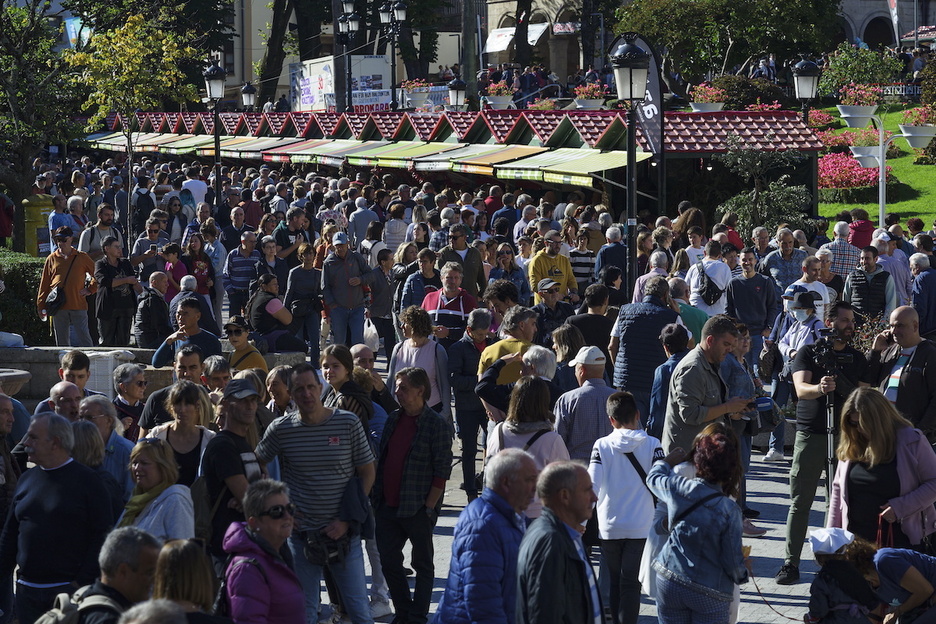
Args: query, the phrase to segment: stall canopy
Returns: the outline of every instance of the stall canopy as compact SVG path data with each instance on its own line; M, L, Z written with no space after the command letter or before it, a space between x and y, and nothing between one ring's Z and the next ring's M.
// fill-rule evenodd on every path
M419 145L412 145L401 151L385 154L378 157L378 166L389 168L394 168L401 169L410 167L416 158L423 156L430 155L445 154L455 149L465 146L467 144L454 144L427 143Z
M330 139L310 139L297 143L268 149L263 152L263 160L267 162L290 162L294 156L311 154L314 148L329 144L334 141Z
M171 143L165 144L160 147L160 151L175 155L179 155L193 153L200 147L211 143L213 144L214 139L212 135L190 135L177 141Z
M493 29L490 31L487 38L484 53L502 52L507 50L515 34L515 27ZM549 27L548 23L528 24L527 39L528 43L532 46L536 45L541 37Z
M561 148L553 151L546 152L506 163L495 165L495 174L498 179L531 180L542 181L542 167L557 164L573 158L582 153L578 148Z
M256 139L255 137L245 136L222 136L220 139L220 147L223 153L224 150L236 145L242 144ZM196 153L201 156L214 156L214 143L213 143L197 148Z
M355 166L376 166L378 163L378 158L383 155L400 151L416 145L423 145L423 142L417 142L403 141L405 142L385 143L364 151L357 152L348 156L348 164Z
M221 157L226 158L253 159L258 160L262 158L262 154L264 150L294 144L299 142L303 139L297 138L264 137L266 138L255 138L251 141L245 142L221 149Z
M503 146L471 144L449 151L437 153L415 158L413 160L414 169L418 171L435 171L450 170L453 162L459 159L495 153L501 150Z
M595 153L582 150L576 150L578 156L559 163L544 166L542 172L542 180L547 183L589 186L593 184L592 177L597 174L627 166L627 155L625 151L612 151L601 153ZM637 152L637 163L652 157L652 154L645 152Z
M538 154L547 151L547 148L541 148L525 146L500 146L499 150L492 153L469 157L461 158L452 162L451 170L456 172L494 176L494 165Z

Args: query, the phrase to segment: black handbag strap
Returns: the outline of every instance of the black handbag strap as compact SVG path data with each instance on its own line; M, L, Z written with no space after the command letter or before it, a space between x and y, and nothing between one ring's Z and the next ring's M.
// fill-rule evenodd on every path
M230 365L230 369L231 368L236 370L238 365L255 352L259 354L259 352L256 348L252 347L251 350L241 356L237 361Z
M550 430L542 429L533 434L524 446L522 450L527 452L537 440L544 435ZM505 442L503 432L503 421L496 426L499 445L501 450L505 449Z
M77 255L79 252L76 248L74 256L73 255L64 279L59 285L64 288L67 283L67 280L74 265L76 261Z
M671 525L671 529L675 527L680 522L686 518L689 514L708 501L709 501L725 495L720 492L715 492L698 500L678 515L674 519Z
M631 463L638 474L642 482L653 499L654 506L656 506L658 499L649 487L647 483L647 474L634 455L633 452L625 452L624 454Z

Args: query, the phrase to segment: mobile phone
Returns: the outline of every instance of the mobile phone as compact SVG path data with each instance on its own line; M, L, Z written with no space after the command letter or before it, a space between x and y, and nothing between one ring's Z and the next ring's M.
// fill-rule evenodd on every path
M150 251L154 253L157 252L157 245L155 244L151 244L150 247Z

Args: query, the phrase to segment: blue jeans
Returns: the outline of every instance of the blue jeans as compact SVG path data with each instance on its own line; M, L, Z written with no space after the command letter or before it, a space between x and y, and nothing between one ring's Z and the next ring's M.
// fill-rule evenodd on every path
M249 299L249 291L246 289L233 289L228 291L227 291L229 303L229 316L241 315Z
M723 624L728 621L731 603L727 601L722 601L658 574L657 579L658 595L657 602L659 622L663 624Z
M311 363L317 368L319 368L320 338L321 330L321 314L317 312L313 312L300 319L296 331L296 337L306 342L307 348Z
M751 348L745 356L745 359L747 363L756 374L759 372L759 363L758 365L759 356L763 347L764 337L758 332L752 332L750 336Z
M367 593L362 544L360 539L352 539L349 552L343 562L329 567L331 573L339 589L347 614L354 624L373 624ZM295 569L306 597L306 624L317 624L321 595L321 586L323 578L323 567L310 563L305 556L303 540L298 535L293 535L287 540L293 556Z
M462 455L463 481L466 493L476 495L478 494L475 482L476 460L479 430L485 433L486 440L486 426L488 419L485 410L460 409L456 405L455 415L459 436L462 441Z
M773 388L771 396L776 403L780 408L784 407L789 399L791 390L791 383L787 381L782 381L774 377L773 382ZM781 419L770 436L769 444L770 448L774 449L781 453L784 451L784 442L786 423L785 419Z
M18 620L21 624L34 624L38 618L53 607L57 595L61 593L73 593L75 589L71 584L66 584L49 588L36 588L17 583L15 600Z
M332 308L330 312L332 331L334 338L335 344L346 344L349 348L354 345L363 343L363 333L365 313L364 306L352 309L341 307ZM350 329L350 343L347 343L348 335Z

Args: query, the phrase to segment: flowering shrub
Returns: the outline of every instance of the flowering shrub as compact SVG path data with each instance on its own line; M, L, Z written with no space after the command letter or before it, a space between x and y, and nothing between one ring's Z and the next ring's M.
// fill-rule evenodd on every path
M867 84L859 84L852 82L845 85L840 89L839 94L840 104L852 106L875 106L880 104L883 93L881 89Z
M527 108L531 110L556 110L557 106L554 99L546 98L538 98L531 104Z
M837 133L831 130L818 131L816 134L825 147L827 151L847 151L852 144L852 136L850 132Z
M487 87L487 94L491 96L512 96L514 93L513 87L509 85L504 81L492 83Z
M576 99L603 99L605 95L605 86L598 83L587 83L573 89L574 94Z
M707 83L702 83L690 89L690 101L698 103L715 103L724 102L726 98L726 93L723 89L711 86Z
M822 110L814 109L808 111L808 125L812 128L824 128L832 125L835 121L835 117L829 113Z
M936 107L930 106L921 106L903 111L901 123L905 125L931 125L936 124Z
M872 128L868 128L857 131L847 131L839 133L831 130L817 131L816 135L823 144L827 153L842 152L850 154L849 147L854 146L872 147L879 145L879 138L877 130ZM901 151L897 143L891 142L888 148L887 157L892 158L900 155ZM894 134L885 130L885 141Z
M855 146L871 147L880 145L880 137L877 129L873 128L865 128L854 132L850 132L849 134L853 135L851 144ZM892 137L894 133L890 131L885 130L884 135L885 142Z
M820 189L835 188L851 188L867 186L876 186L879 172L877 168L862 168L851 155L842 153L830 153L819 158L818 165L818 185ZM887 183L893 182L891 167L886 167Z
M400 88L407 92L424 92L429 91L430 85L424 79L418 78L416 79L406 80L400 83Z
M761 98L757 98L756 103L747 105L745 108L746 111L759 112L768 112L782 109L782 105L775 99L772 104L762 103Z

